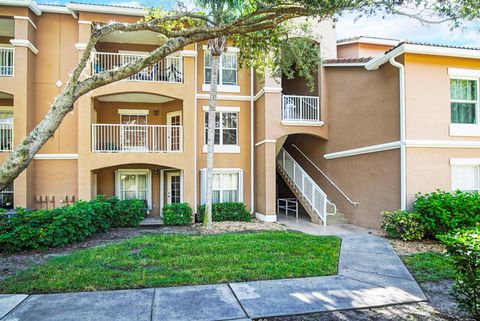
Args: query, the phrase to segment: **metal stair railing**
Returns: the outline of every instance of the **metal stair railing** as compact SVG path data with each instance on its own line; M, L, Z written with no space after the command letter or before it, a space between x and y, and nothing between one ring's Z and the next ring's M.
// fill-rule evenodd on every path
M319 216L323 223L325 226L327 222L327 215L335 215L337 210L335 204L329 201L326 194L283 147L277 155L277 163L301 194L303 197L311 207L314 212ZM332 214L327 213L327 204L330 204L334 209Z

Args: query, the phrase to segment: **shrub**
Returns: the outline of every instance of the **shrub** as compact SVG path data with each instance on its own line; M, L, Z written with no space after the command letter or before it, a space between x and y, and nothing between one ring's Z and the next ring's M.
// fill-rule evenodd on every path
M417 194L414 206L414 211L419 214L428 235L433 237L439 234L445 234L460 228L467 228L474 227L480 223L480 194L467 192L456 191L451 193L438 190L430 194Z
M188 203L175 203L173 204L168 204L163 206L162 213L163 217L163 221L165 225L187 225L192 223L192 209Z
M146 209L143 201L135 200L120 201L115 198L110 199L100 196L90 201L78 201L71 205L51 210L40 210L32 212L28 212L18 207L15 214L9 220L0 212L0 252L11 253L23 250L36 249L34 250L60 246L85 240L89 236L98 231L105 231L114 226L137 226L146 214Z
M470 312L480 321L480 227L476 228L461 230L456 233L438 237L445 244L448 254L452 258L456 272L455 277L455 281L452 292L460 307Z
M113 216L111 220L112 227L135 227L139 225L141 221L145 218L147 209L146 203L142 200L120 200L116 197L113 197L108 200L112 205L113 211Z
M250 222L251 218L250 213L246 210L246 206L240 202L226 202L224 203L214 203L212 207L212 220L216 222L223 221L243 221ZM198 207L197 216L197 220L202 223L205 211L205 204Z
M425 231L423 224L422 226L420 215L416 213L405 211L398 210L391 212L386 211L382 213L383 215L382 227L391 238L401 239L405 241L409 241L420 240L424 237Z

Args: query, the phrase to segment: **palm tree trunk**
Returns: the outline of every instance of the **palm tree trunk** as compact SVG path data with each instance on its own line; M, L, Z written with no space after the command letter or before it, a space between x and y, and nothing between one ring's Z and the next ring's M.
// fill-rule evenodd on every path
M210 91L208 117L207 140L207 159L206 182L206 198L205 213L203 223L208 226L211 226L212 222L213 179L214 160L215 126L218 79L220 64L220 56L224 50L226 41L225 37L221 37L209 41L209 47L211 54L211 68Z

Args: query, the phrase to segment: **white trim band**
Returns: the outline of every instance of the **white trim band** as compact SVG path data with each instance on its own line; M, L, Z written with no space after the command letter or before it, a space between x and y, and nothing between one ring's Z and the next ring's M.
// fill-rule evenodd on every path
M480 158L450 158L450 165L480 165Z
M448 73L450 77L467 77L480 78L480 69L473 69L453 68L448 68Z
M220 92L239 93L240 93L240 86L236 85L223 85L219 84L218 86L217 84L217 91ZM202 84L202 91L210 91L210 84Z
M180 52L180 56L185 57L197 57L197 51L195 50L183 50L181 51Z
M276 140L274 139L267 139L263 140L259 142L258 141L255 145L255 147L257 147L263 144L268 143L276 143Z
M358 148L336 152L323 155L325 159L332 159L346 157L359 155L377 152L385 151L400 148L400 141L393 142L374 145Z
M78 158L78 154L36 154L34 157L35 160L77 160Z
M412 148L480 148L480 141L474 141L442 140L406 140L406 146Z
M37 27L34 22L29 18L31 17L25 16L14 16L14 19L23 20L27 20L36 30L37 28Z
M215 112L240 112L240 107L230 107L220 106L216 106ZM208 112L209 108L209 106L203 106L202 110L205 112Z
M87 43L76 43L75 46L76 49L81 50L85 50L87 45Z
M10 42L13 46L20 47L26 47L32 51L35 55L38 54L39 50L28 40L22 39L11 39Z

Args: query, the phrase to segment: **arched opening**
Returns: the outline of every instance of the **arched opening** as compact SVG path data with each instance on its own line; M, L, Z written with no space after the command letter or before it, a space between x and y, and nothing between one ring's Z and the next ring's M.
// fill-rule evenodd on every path
M183 101L175 98L149 93L128 92L104 95L93 98L92 152L179 152L183 150Z
M316 163L306 154L311 155L311 151L304 150L306 146L313 148L321 155L322 145L323 139L316 136L304 134L294 134L276 140L282 144L277 147L277 170L276 179L277 213L279 221L285 220L289 221L296 220L312 222L318 224L323 224L326 219L327 212L331 212L330 204L323 187L322 175L313 163ZM300 144L307 139L311 144Z
M103 195L109 197L116 196L120 199L140 199L145 201L148 209L148 214L145 222L158 223L161 221L161 211L164 204L179 203L183 201L183 171L180 169L155 164L133 163L96 169L92 171L92 196Z

